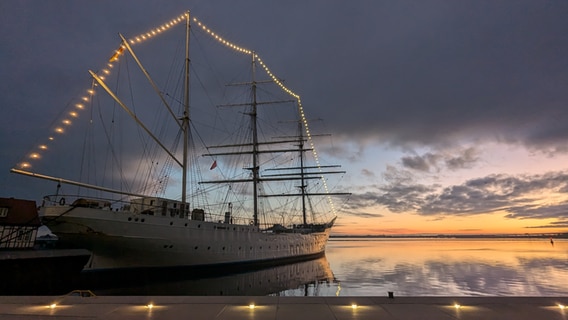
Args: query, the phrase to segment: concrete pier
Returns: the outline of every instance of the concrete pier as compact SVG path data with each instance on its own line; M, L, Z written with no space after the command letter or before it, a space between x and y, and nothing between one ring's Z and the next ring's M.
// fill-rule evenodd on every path
M128 296L94 296L90 297L72 296L0 296L0 319L7 319L208 319L259 319L296 320L307 319L311 320L328 319L382 319L386 320L403 319L437 320L450 319L515 319L520 320L527 319L568 320L568 306L565 310L563 306L568 304L568 297L396 297L392 298L384 297L286 297L264 296L255 297L235 296L158 296L154 297Z

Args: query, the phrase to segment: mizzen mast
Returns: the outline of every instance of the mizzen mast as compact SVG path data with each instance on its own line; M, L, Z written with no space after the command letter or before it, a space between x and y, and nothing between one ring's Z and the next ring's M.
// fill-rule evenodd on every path
M189 117L189 88L190 80L189 67L190 63L189 52L190 28L190 11L188 10L186 14L186 35L185 58L185 68L184 91L184 110L182 119L183 145L182 174L182 207L180 211L180 217L182 218L186 216L188 209L187 202L187 183L188 149L188 145L190 140Z

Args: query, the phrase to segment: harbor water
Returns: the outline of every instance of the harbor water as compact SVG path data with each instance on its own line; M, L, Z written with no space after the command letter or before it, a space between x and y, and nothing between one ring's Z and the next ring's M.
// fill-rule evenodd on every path
M416 238L334 238L329 241L325 256L317 259L277 266L264 266L240 268L232 267L202 270L171 269L118 272L94 272L84 273L65 288L51 288L41 293L57 295L73 290L91 290L95 295L160 296L260 296L264 295L287 296L385 296L389 294L397 296L502 296L514 297L535 296L568 296L568 239L492 238L488 239Z

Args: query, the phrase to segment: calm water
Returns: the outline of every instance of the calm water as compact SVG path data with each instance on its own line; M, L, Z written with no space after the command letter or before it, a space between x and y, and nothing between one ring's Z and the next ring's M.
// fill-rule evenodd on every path
M553 246L548 239L519 240L515 239L411 239L388 240L383 239L363 240L331 240L326 255L334 275L338 281L339 295L386 295L389 290L400 296L431 296L435 295L470 296L490 295L495 296L549 296L568 295L568 240L555 239ZM333 290L325 290L326 295L334 294Z
M64 289L91 289L96 295L271 295L294 296L387 296L389 291L398 296L568 296L568 239L555 239L553 245L546 239L517 240L512 239L333 239L328 244L325 258L275 267L253 270L222 269L212 274L174 270L164 272L116 274L112 275L96 273L86 277ZM63 292L51 292L58 295Z

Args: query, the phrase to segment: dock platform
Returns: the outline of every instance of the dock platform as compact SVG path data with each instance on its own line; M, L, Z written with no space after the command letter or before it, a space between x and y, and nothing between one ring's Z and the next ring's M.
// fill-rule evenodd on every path
M289 297L267 296L250 297L242 296L110 296L0 296L0 319L7 319L148 319L273 319L280 320L291 319L296 320L307 319L311 320L328 319L380 319L384 320L413 319L427 320L460 319L514 319L518 320L529 319L568 320L568 297L377 297Z

